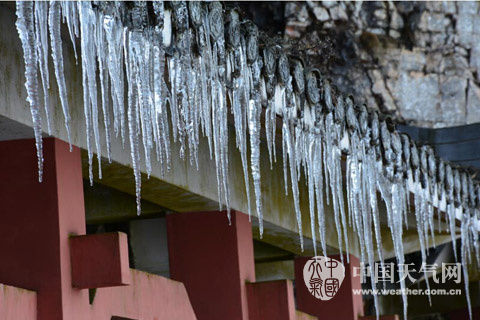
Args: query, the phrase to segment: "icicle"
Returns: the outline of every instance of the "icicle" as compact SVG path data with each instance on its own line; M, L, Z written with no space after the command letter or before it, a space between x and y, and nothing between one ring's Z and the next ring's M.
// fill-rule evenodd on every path
M135 187L137 207L137 214L140 214L141 210L140 202L141 198L140 191L141 193L141 174L140 169L139 144L140 126L138 116L138 94L137 83L139 75L137 66L135 64L135 59L132 47L134 47L129 43L132 41L130 33L125 38L125 42L124 46L125 50L126 68L128 87L128 109L127 113L128 119L128 128L130 144L130 151L135 181Z
M43 173L43 152L42 135L41 120L38 97L37 61L37 54L35 44L34 17L34 2L25 1L20 3L20 1L16 3L16 10L17 20L16 25L22 45L24 55L25 69L25 76L26 80L25 85L27 93L27 100L30 105L36 145L38 162L38 178L40 183L42 181Z
M139 78L138 78L137 83L139 95L139 117L141 128L141 135L144 148L144 157L148 178L150 175L152 170L151 163L151 152L153 147L152 136L152 122L153 118L151 112L151 106L153 103L151 94L152 89L149 72L150 66L149 62L151 58L151 52L149 44L148 46L149 41L145 38L145 34L148 34L150 30L144 30L141 37L139 32L132 34L132 38L135 34L135 40L133 44L134 48L136 63L138 67Z
M364 237L365 241L365 246L367 253L367 257L371 276L374 274L375 256L374 250L373 239L371 231L372 225L372 215L371 208L367 207L366 203L362 209L363 235L359 236ZM364 171L363 180L363 186L365 192L368 187L369 181L368 173ZM374 295L374 302L377 318L379 315L378 299L377 295ZM376 289L376 281L374 277L370 277L371 285L372 290ZM379 250L379 251L381 255L381 250Z
M181 146L181 156L185 151L185 149L188 144L191 164L195 163L198 168L197 148L198 144L198 107L195 102L195 76L192 69L192 52L191 47L192 35L189 27L188 10L186 2L180 1L171 3L176 32L176 50L173 59L176 68L174 80L179 97L176 105L178 110L177 119L178 133Z
M96 31L95 39L96 43L98 65L101 91L102 110L103 114L105 130L105 135L108 161L111 162L111 158L110 125L110 108L108 96L109 87L108 86L109 82L108 75L109 77L107 66L107 45L105 32L103 26L103 14L97 14Z
M312 132L307 133L307 138L305 142L306 148L306 158L307 176L306 174L309 199L310 224L311 228L311 232L314 250L314 255L317 256L316 238L315 213L315 188L316 184L314 163L315 159L316 145L317 140L316 135ZM323 222L319 217L319 222L325 223ZM323 239L322 244L323 246Z
M479 218L478 209L475 210L476 213L474 217L472 217L471 230L471 232L473 236L473 242L475 251L476 261L477 265L480 265L480 243L479 234Z
M422 258L422 263L427 263L426 248L424 232L424 224L421 207L423 206L422 200L420 200L421 195L419 194L418 190L414 195L415 210L415 214L417 229L417 233L419 238L421 258ZM427 270L428 269L424 268L424 276L426 283L427 289L431 289L430 288L428 277ZM428 297L429 303L431 306L431 298L429 294Z
M340 252L342 261L343 261L343 256L342 249L343 245L342 236L342 229L346 248L348 245L348 237L346 229L346 225L343 200L343 189L341 181L342 180L340 162L339 163L341 154L339 148L333 144L333 135L335 131L333 120L333 116L330 112L326 117L325 122L325 127L324 131L326 135L324 151L324 167L327 171L328 177L324 179L328 181L332 198L332 203L334 211L334 218L338 239Z
M266 47L262 50L263 62L263 69L266 95L267 103L266 101L267 107L265 113L265 125L267 144L271 168L273 167L273 162L276 162L276 148L275 144L276 136L276 121L275 98L276 85L275 80L276 60L274 55L274 51L272 47Z
M73 1L61 1L62 10L62 14L66 23L68 28L71 41L74 49L75 61L78 63L76 43L76 40L79 36L79 30L78 17L77 4ZM53 3L58 2L52 0L50 6L52 7ZM53 44L52 47L53 49Z
M465 286L465 294L467 302L467 306L469 314L469 318L472 319L472 309L469 288L469 284L468 265L470 258L470 251L469 244L470 246L469 230L470 218L469 214L463 213L461 221L461 263L464 277L463 281Z
M298 177L297 179L296 160L295 149L293 146L292 129L293 129L286 116L284 116L282 131L283 142L285 146L286 154L288 158L284 157L284 164L288 159L290 177L290 182L292 190L292 194L294 199L294 205L299 233L299 236L301 249L303 252L303 241L302 220L299 202Z
M284 123L287 121L284 119L282 119L282 150L283 168L284 182L285 194L287 197L288 193L288 144L287 140L289 139L287 130L288 128L288 124Z
M378 258L383 267L383 260L382 240L380 228L380 220L378 208L377 197L376 193L377 189L376 187L377 175L375 165L375 160L374 149L370 148L368 153L366 163L365 161L366 168L367 190L369 198L370 207L371 207L374 229L375 236L377 247Z
M474 186L474 196L475 200L473 203L474 209L474 215L472 218L472 227L471 225L473 236L474 246L477 265L480 266L480 237L479 233L480 229L480 193L480 184L475 183Z
M402 235L403 235L403 222L402 206L399 200L402 198L400 188L400 184L396 183L392 183L391 188L391 192L386 196L389 198L388 202L392 205L390 226L396 259L398 265L404 265L404 256ZM403 273L403 269L399 268L400 285L402 292L403 307L404 319L408 319L407 316L407 310L408 306L407 299L405 284L405 277Z
M274 163L273 156L274 151L273 142L273 137L272 128L274 125L272 119L272 113L275 113L274 112L271 101L267 101L267 106L265 112L265 124L264 124L267 143L268 155L269 153L270 168L272 171L273 167L273 161Z
M44 107L46 118L48 132L51 136L51 129L50 106L49 95L48 91L50 87L49 82L48 59L48 26L47 22L48 12L48 2L39 2L35 3L35 16L36 44L38 61L43 90L44 100Z
M113 109L114 127L114 131L117 138L120 134L122 140L122 144L124 144L125 138L125 129L124 88L123 46L119 45L124 43L124 32L119 21L112 16L106 15L103 19L103 29L104 27L108 53L107 66L109 74Z
M168 116L164 95L169 91L165 89L166 85L164 79L165 53L161 45L163 42L163 20L164 6L163 1L156 1L154 4L154 9L157 20L157 24L154 29L153 42L153 96L154 110L153 114L154 118L153 124L154 128L153 129L156 143L157 157L160 163L162 176L165 170L169 170L170 162L170 142Z
M335 123L334 127L330 127L330 131L333 135L330 139L330 143L332 143L331 149L331 153L333 168L333 173L330 177L331 185L333 182L334 194L332 190L332 198L337 198L337 201L343 229L343 237L344 237L347 262L349 262L349 243L346 217L344 200L343 189L341 161L341 151L340 142L344 134L344 108L342 99L338 99L338 103L335 107Z
M214 156L216 165L219 202L221 207L223 202L226 207L228 216L230 217L230 209L229 190L227 181L228 173L228 138L227 115L225 80L225 46L222 11L222 5L218 2L213 2L209 4L209 12L208 23L209 28L208 33L212 39L213 44L209 53L209 58L211 85L211 108L212 112L213 144Z
M206 100L207 100L205 96L207 91L205 84L206 81L202 63L202 52L206 42L200 40L204 39L205 33L202 24L203 17L202 15L204 11L202 3L188 2L191 23L195 30L193 34L189 32L189 41L192 42L192 47L196 41L199 49L198 55L192 55L193 63L192 71L193 84L190 80L189 85L194 89L193 98L194 102L193 123L193 133L195 148L195 160L198 169L198 152L199 136L200 128L205 135L205 126L206 122L204 118L204 113Z
M249 87L248 85L250 98L248 102L248 124L250 136L251 164L251 168L255 194L256 209L259 222L260 236L263 237L263 213L261 187L260 160L260 139L261 117L262 107L260 101L260 67L258 59L258 31L256 27L253 23L246 23L244 26L246 32L245 45L245 55L249 64L248 69L248 79L250 83Z
M325 218L323 196L323 151L322 153L323 140L318 127L314 127L314 135L312 139L314 139L313 146L311 162L310 166L312 167L312 177L315 189L315 194L317 209L317 215L319 232L323 255L326 256L326 231Z
M351 143L351 153L347 157L347 193L348 209L353 220L354 231L357 231L360 244L361 262L365 264L365 241L363 232L363 228L361 216L361 210L359 201L361 197L360 193L361 191L361 184L359 166L357 155L358 150L356 148L359 143L358 139L354 133ZM362 213L366 215L366 212Z
M305 158L304 151L304 144L305 136L304 131L303 124L299 122L297 122L297 124L294 129L293 144L293 146L295 150L296 159L297 183L297 185L300 181L302 170L302 164L303 166L306 171L306 166L304 162Z
M89 175L90 183L93 184L93 173L92 168L93 154L91 138L91 132L93 128L93 135L97 153L99 176L101 180L101 151L98 121L97 88L96 77L96 48L94 40L96 20L94 12L89 2L78 2L79 10L81 37L82 63L82 80L84 92L84 107L86 126L87 144L89 163Z
M435 176L436 170L436 164L433 149L429 148L427 150L428 177L427 190L428 214L428 218L431 236L433 247L436 247L435 238L434 217L434 209L433 205L434 195L434 187L436 184Z
M200 122L204 136L207 138L211 160L213 157L213 146L212 123L212 108L211 83L212 51L210 35L209 16L207 6L199 2L191 1L189 5L193 27L195 28L196 43L199 53L198 62L199 66L198 75L201 81L198 81L200 101L200 108L199 112Z
M55 74L58 87L60 100L64 116L65 127L67 132L67 137L71 150L71 144L70 121L71 121L67 93L65 76L64 71L64 66L62 42L60 31L60 2L55 1L51 1L49 10L48 21L50 33L51 49L52 47L51 53L54 66ZM72 17L68 18L72 20Z
M285 181L287 181L287 155L293 199L299 233L301 250L303 251L304 244L303 240L302 221L300 206L299 190L298 181L299 175L297 169L297 162L295 132L295 124L294 123L297 110L295 95L293 92L292 83L292 78L289 72L289 64L286 55L281 55L278 62L278 74L279 72L281 82L285 85L285 89L281 105L283 114L282 135L284 169ZM287 191L287 183L284 184Z
M183 158L184 154L184 144L179 136L183 133L182 127L180 124L180 112L179 110L177 93L180 91L178 87L180 80L181 66L175 57L167 57L169 79L171 88L170 97L169 101L171 117L172 129L172 133L174 142L180 141L180 158L184 159Z
M244 106L247 105L250 107L249 99L250 89L248 85L246 59L244 44L243 41L236 50L231 53L231 59L235 59L238 63L232 76L233 87L231 91L231 98L232 112L234 116L234 122L236 137L236 145L240 152L247 198L247 205L249 217L250 217L251 213L250 186L248 169L246 129L246 121L247 113ZM236 21L232 21L229 26L230 26Z
M256 209L259 222L260 236L261 238L263 235L263 214L261 196L261 186L260 163L260 124L261 106L256 104L254 100L250 100L248 108L248 119L250 136L251 154L251 167L256 199Z

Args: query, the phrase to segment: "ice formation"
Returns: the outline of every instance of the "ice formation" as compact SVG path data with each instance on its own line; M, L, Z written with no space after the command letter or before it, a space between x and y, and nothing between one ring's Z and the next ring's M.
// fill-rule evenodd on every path
M403 232L411 205L415 207L414 212L423 261L426 262L426 249L435 243L434 215L445 211L456 255L456 221L460 220L461 260L468 280L467 265L473 253L479 261L478 228L480 185L465 172L439 160L428 146L419 147L406 135L396 132L389 120L363 106L356 106L352 98L343 96L315 69L306 67L301 58L289 57L281 45L263 40L253 22L241 18L236 9L225 10L220 2L87 2L17 2L17 28L24 52L27 100L30 105L37 148L40 181L42 176L42 122L40 111L42 104L47 112L47 128L50 132L48 52L50 48L67 135L70 141L70 117L60 27L62 22L66 24L77 61L82 70L83 97L90 180L93 181L93 154L97 155L100 179L102 145L110 161L112 137L119 137L130 151L135 180L138 212L140 208L142 162L148 176L157 164L163 174L171 169L171 140L180 145L180 156L198 168L198 148L200 135L205 136L215 166L220 207L230 208L228 172L229 111L233 116L235 139L241 158L249 213L256 212L262 235L261 134L265 134L270 166L277 161L277 118L281 126L281 142L286 193L292 194L302 249L303 242L299 184L303 176L307 185L311 233L316 254L317 234L322 251L326 255L325 204L332 206L340 251L349 251L351 228L359 241L361 261L372 268L375 260L383 260L378 193L386 204L387 219L398 264L404 263ZM251 202L252 194L256 200L252 210ZM414 194L414 202L410 202L410 191ZM407 301L403 295L405 317ZM342 162L346 162L346 174L342 168ZM79 37L80 48L75 46Z

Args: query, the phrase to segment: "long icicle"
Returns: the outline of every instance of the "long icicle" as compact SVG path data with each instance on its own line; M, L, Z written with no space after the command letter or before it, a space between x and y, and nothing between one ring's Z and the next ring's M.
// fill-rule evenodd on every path
M48 2L43 1L35 3L35 18L36 44L38 61L38 65L42 82L44 101L44 107L48 133L50 136L52 131L51 126L51 115L49 93L50 84L49 83L48 58L48 20L44 18L48 17Z
M34 2L28 1L20 1L16 3L17 13L17 20L16 25L22 44L25 66L25 85L27 93L27 100L30 106L34 131L37 152L38 164L38 178L41 183L43 175L43 153L42 132L40 110L38 98L37 60L37 54L35 44L34 15Z
M60 29L61 24L60 23L60 8L61 4L57 1L51 1L49 10L48 19L50 33L51 49L52 47L51 54L54 66L55 74L59 92L59 96L64 116L64 122L68 141L71 149L71 141L70 122L71 120L69 107L64 69L64 64L62 44Z

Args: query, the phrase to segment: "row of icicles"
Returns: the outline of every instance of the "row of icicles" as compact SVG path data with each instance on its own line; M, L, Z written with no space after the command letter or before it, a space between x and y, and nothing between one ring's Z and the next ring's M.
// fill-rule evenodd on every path
M326 255L324 205L332 205L340 250L349 253L348 226L357 233L362 261L373 272L374 261L383 259L377 191L386 205L388 222L398 264L404 264L402 233L411 207L415 206L415 215L423 262L428 248L435 245L434 231L443 227L434 225L434 216L442 210L451 234L456 257L456 219L460 220L461 252L467 300L470 309L467 266L472 260L472 251L479 263L478 223L480 203L480 184L473 181L471 175L438 159L429 146L418 147L407 135L397 133L377 112L355 105L352 99L343 97L314 68L305 68L302 59L288 56L281 46L262 39L256 26L251 21L243 20L235 9L225 10L220 2L100 2L17 2L17 27L24 51L27 98L31 108L39 162L39 180L42 176L42 133L41 104L45 106L47 129L50 134L49 68L49 50L52 59L69 142L70 138L70 107L68 102L60 31L62 22L66 23L77 62L81 64L90 181L93 181L92 163L95 150L101 180L101 118L105 132L106 158L111 159L110 143L113 137L128 141L135 180L138 212L140 212L141 162L150 176L152 164L160 166L162 174L171 168L171 140L180 145L180 156L198 168L198 149L200 133L207 138L211 158L215 163L220 207L229 209L228 156L228 111L233 114L236 144L241 156L249 213L251 214L250 185L253 180L253 191L261 236L263 232L260 160L260 134L265 133L271 167L278 157L276 144L281 144L286 194L292 192L302 248L303 243L299 193L299 182L303 172L307 186L312 237L315 253L318 233L322 251ZM281 117L281 141L277 142L276 116ZM342 162L346 158L346 175L342 173ZM404 294L404 314L406 319L407 302ZM405 281L400 280L401 288L405 289ZM80 38L80 49L75 46ZM414 193L413 204L409 193ZM399 269L400 279L405 278Z

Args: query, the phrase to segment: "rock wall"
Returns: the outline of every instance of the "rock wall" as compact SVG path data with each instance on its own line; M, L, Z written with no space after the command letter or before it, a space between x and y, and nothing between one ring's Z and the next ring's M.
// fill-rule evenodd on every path
M285 5L286 27L285 36L291 40L303 43L312 59L326 60L325 52L318 52L316 45L327 39L332 43L331 59L323 66L323 70L344 93L352 94L358 104L365 103L370 108L377 108L401 121L423 127L443 127L480 122L480 2L340 2L334 1L308 2L290 2Z

